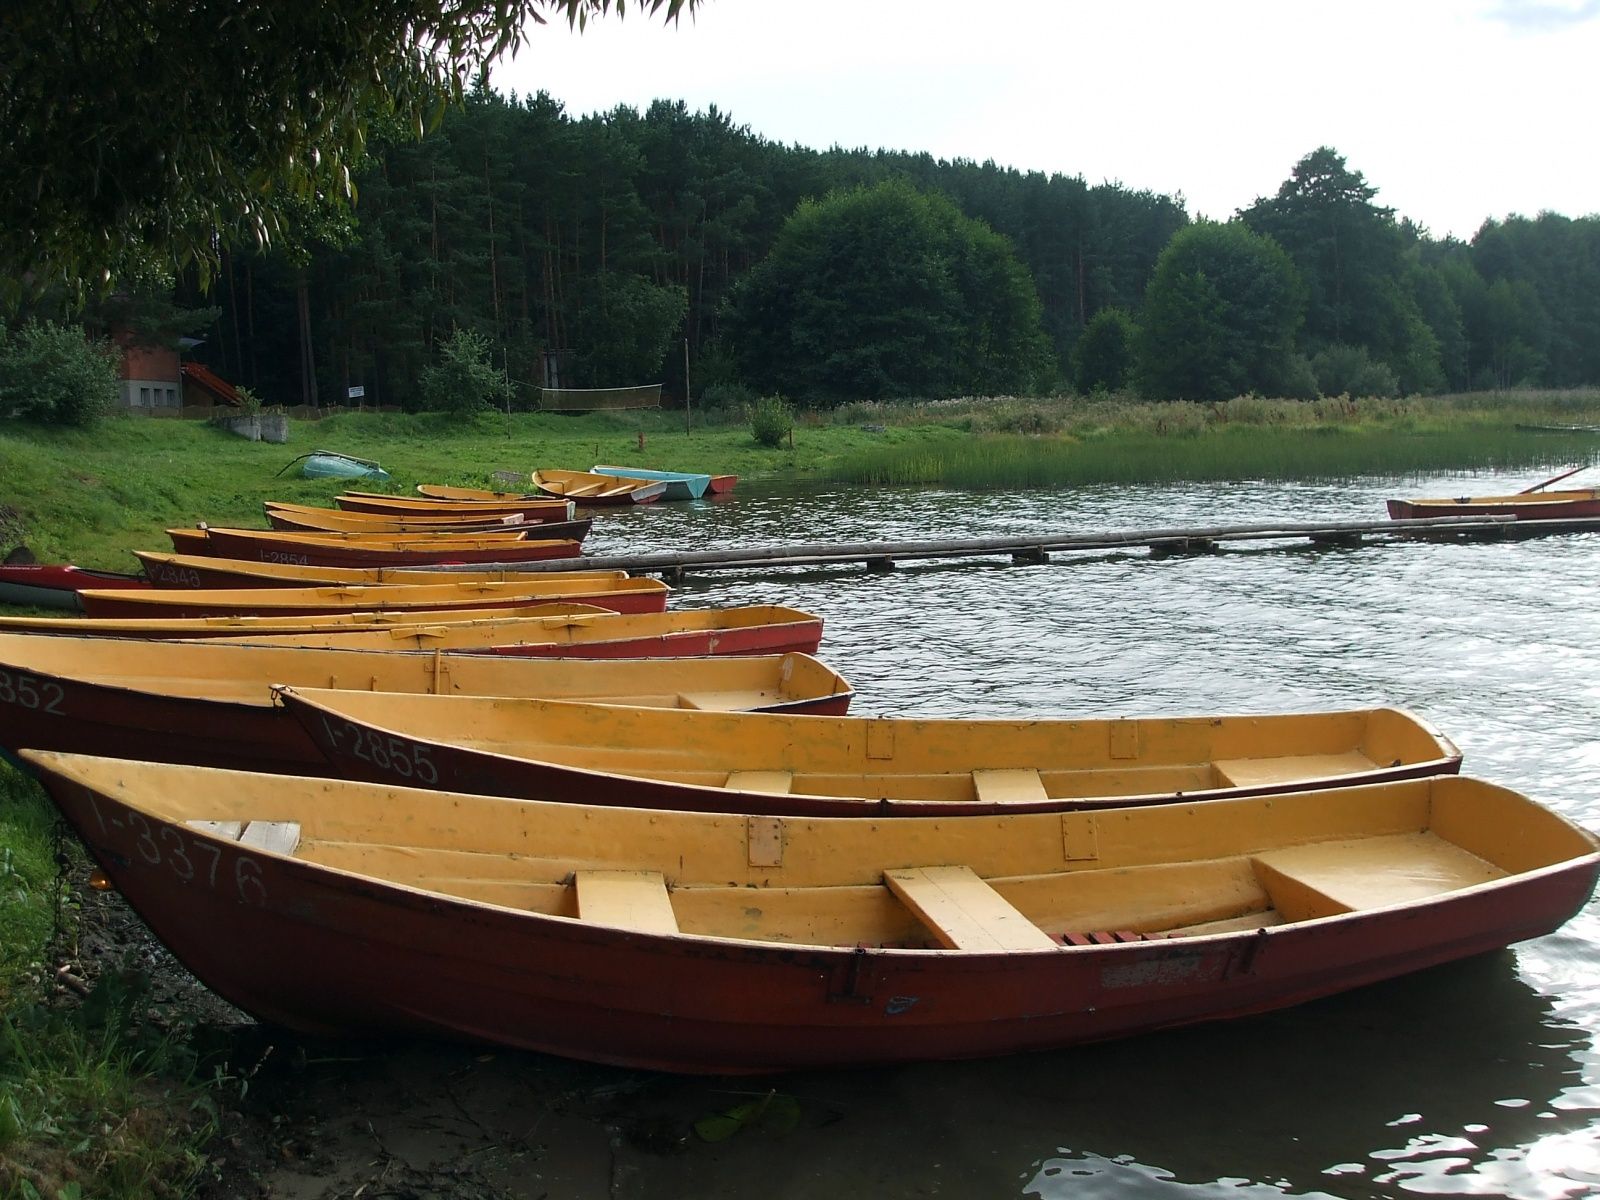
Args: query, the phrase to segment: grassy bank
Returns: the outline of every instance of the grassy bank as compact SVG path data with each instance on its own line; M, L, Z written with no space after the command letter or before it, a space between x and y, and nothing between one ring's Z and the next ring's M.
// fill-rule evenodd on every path
M1528 431L1523 425L1600 425L1600 391L1355 402L1338 398L1309 403L1243 397L1218 405L1148 404L1112 399L987 399L899 405L853 405L829 414L799 413L791 443L772 450L757 446L741 420L700 416L689 431L680 412L486 415L468 422L432 414L344 414L319 422L293 422L288 445L247 442L200 423L123 416L84 432L0 424L0 552L23 541L43 560L133 570L129 548L165 547L164 527L195 523L261 525L261 501L271 498L326 504L344 483L276 474L297 456L321 448L379 461L393 475L392 490L403 491L420 481L487 485L496 471L527 472L538 466L587 467L595 462L761 476L813 477L845 482L995 488L1242 478L1321 478L1537 467L1590 461L1600 436Z

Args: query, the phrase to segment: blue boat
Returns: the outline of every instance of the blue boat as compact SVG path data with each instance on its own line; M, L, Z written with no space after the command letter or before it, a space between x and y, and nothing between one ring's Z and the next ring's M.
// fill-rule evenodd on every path
M303 478L330 478L387 480L391 475L377 463L334 452L318 451L301 457L305 459L301 471Z
M591 468L591 473L623 478L643 479L667 482L667 487L661 498L667 500L697 499L703 496L711 482L711 475L705 474L654 470L597 465Z

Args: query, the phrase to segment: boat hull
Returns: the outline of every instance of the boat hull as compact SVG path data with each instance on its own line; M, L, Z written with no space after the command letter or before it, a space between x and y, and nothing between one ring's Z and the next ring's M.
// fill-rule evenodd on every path
M424 567L347 568L264 563L191 554L133 551L143 565L146 578L158 589L256 588L267 589L347 584L354 585L479 582L513 582L531 579L559 580L573 586L585 580L601 583L629 578L624 570L589 571L580 569L557 572L531 571L512 565L486 564L479 570L430 570Z
M375 1033L449 1036L643 1069L728 1074L983 1057L1048 1049L1278 1009L1488 951L1552 931L1580 910L1595 887L1595 854L1433 899L1292 924L1184 939L1057 947L1010 953L807 946L642 932L380 883L232 841L138 811L114 793L53 772L45 758L45 785L112 883L185 966L227 1000L262 1019L309 1034L369 1037Z
M773 664L770 679L747 679L742 671L663 670L662 663L608 663L601 676L538 663L492 662L478 656L327 650L284 651L211 643L196 647L124 646L85 654L101 670L121 669L122 678L71 671L59 662L72 651L32 645L38 639L0 634L0 747L13 754L23 748L289 774L328 774L334 769L289 711L270 700L271 684L289 682L307 686L345 685L393 692L465 691L469 694L548 695L599 703L668 703L678 689L700 689L702 706L842 716L853 698L847 683L820 663ZM198 657L201 667L227 675L221 690L205 696L206 681L173 675ZM752 681L769 689L755 705L746 700ZM143 687L130 680L142 672L152 679ZM243 699L254 679L258 697Z
M793 816L883 818L1061 812L1202 801L1416 779L1459 772L1460 755L1444 736L1398 710L1328 714L1323 729L1366 729L1354 745L1383 746L1384 752L1336 754L1274 761L1270 747L1305 739L1322 714L1258 718L1198 717L1075 722L1067 719L1024 722L852 718L798 723L744 722L721 713L589 713L563 706L494 701L496 711L451 697L421 699L403 712L367 697L286 687L273 689L340 777L408 785L414 764L427 763L430 787L551 803L578 797L593 806ZM982 767L1031 770L1037 791L982 791L975 783ZM1213 765L1248 740L1264 748L1256 758L1229 761L1234 778L1213 776ZM1149 748L1108 764L1100 756L1109 734ZM374 757L371 745L386 745L390 753Z
M294 539L280 533L276 538L255 536L252 531L209 529L198 542L176 536L190 531L169 530L176 549L182 552L290 565L362 567L541 561L577 557L582 553L579 541L567 539L503 540L477 545L465 544L429 549L414 540L400 548L352 540L345 542Z
M1520 521L1587 518L1600 516L1600 488L1505 496L1422 499L1389 499L1386 504L1390 519L1417 519L1443 517L1512 517Z
M81 611L83 606L79 593L86 589L123 589L142 590L152 586L143 576L124 573L99 571L62 564L29 564L0 564L0 603Z
M372 495L342 494L334 499L341 510L385 516L490 516L521 515L527 522L540 524L571 519L573 512L572 504L548 496L513 501L477 501L439 500L422 497L388 497Z
M667 481L627 476L599 475L587 472L552 470L537 470L532 473L532 483L542 494L569 499L575 503L590 506L617 506L652 503L662 499L667 489Z
M296 588L248 588L208 590L150 589L142 594L86 589L81 595L84 612L91 617L192 619L228 615L285 616L317 616L352 612L415 613L419 620L436 620L452 610L489 610L552 603L582 604L622 614L664 613L670 588L660 581L645 579L617 581L627 587L586 588L581 584L563 587L552 578L529 585L483 583L425 585L426 598L407 597L418 589L398 582L368 586Z
M708 474L632 469L613 466L598 465L591 468L591 473L619 478L634 478L659 481L667 485L660 499L667 500L682 500L699 499L705 494L713 478Z

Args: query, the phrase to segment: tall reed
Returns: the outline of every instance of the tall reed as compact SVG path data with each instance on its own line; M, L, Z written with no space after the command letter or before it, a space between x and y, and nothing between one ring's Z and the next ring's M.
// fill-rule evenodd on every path
M1252 426L1180 437L1140 431L1095 437L1041 437L990 435L941 443L874 448L844 461L831 473L835 481L879 485L935 485L972 489L1253 479L1345 479L1360 475L1423 474L1471 470L1506 470L1595 461L1600 439L1586 434L1545 434L1478 426L1430 433Z

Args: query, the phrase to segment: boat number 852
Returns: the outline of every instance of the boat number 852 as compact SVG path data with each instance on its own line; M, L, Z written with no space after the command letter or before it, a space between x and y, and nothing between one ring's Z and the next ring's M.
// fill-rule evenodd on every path
M27 709L54 715L65 715L62 708L64 694L62 686L54 681L38 679L26 674L0 671L0 703L12 704Z

